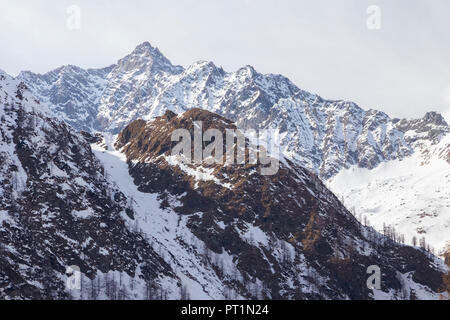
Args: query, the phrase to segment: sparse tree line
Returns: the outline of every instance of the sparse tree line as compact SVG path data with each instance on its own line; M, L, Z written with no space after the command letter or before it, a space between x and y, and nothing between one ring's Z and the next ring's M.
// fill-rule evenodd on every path
M370 222L368 218L360 213L357 216L355 206L350 211L355 218L364 226L366 230L369 230L369 240L371 240L378 244L385 244L379 235L379 233L372 227ZM382 235L388 239L392 244L408 245L406 238L404 234L398 232L393 226L384 224L383 225ZM425 236L418 238L417 236L413 236L409 244L415 247L417 247L425 251L431 255L435 255L435 250L426 240Z
M81 273L79 293L71 291L70 299L91 300L132 300L136 299L147 300L168 300L168 291L156 282L151 280L145 280L144 284L132 277L127 277L127 281L125 281L123 274L111 273L113 274L105 274L91 279ZM184 297L188 297L187 288L183 287L186 293Z

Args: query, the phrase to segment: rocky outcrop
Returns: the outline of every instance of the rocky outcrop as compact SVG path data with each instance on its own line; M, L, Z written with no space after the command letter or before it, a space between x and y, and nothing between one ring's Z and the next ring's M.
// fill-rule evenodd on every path
M279 172L272 176L264 176L259 173L259 165L190 164L171 154L174 143L170 138L171 132L180 128L193 131L195 121L202 121L204 131L213 128L222 130L235 128L234 124L218 115L199 109L193 109L179 116L169 112L148 122L141 120L133 122L119 134L116 145L127 157L130 173L141 192L159 195L161 206L175 211L193 234L205 244L205 264L211 263L208 257L216 257L215 268L223 284L229 290L247 298L282 299L364 299L385 297L400 299L432 295L442 283L442 270L439 262L420 250L394 243L370 228L363 227L322 183L316 175L288 160L281 162ZM382 290L376 293L368 289L366 283L366 270L371 265L380 266L383 275ZM224 257L233 264L224 267L223 262ZM186 246L191 248L190 240L182 239Z

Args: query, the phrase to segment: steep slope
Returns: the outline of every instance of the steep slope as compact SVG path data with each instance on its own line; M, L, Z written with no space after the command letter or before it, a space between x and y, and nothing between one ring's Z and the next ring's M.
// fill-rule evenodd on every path
M191 280L201 285L203 291L211 297L226 297L302 299L434 298L437 290L443 286L440 261L431 259L420 250L396 244L371 229L361 226L314 174L288 160L281 162L279 172L271 177L259 174L259 166L250 164L243 165L195 164L184 163L180 156L170 155L175 144L170 139L172 131L182 128L193 132L195 121L202 121L204 130L215 128L223 131L227 128L234 129L235 125L222 117L203 110L194 109L179 116L169 112L149 122L139 120L132 123L119 134L115 147L125 155L129 171L138 189L129 191L143 199L135 202L142 208L136 209L138 222L144 233L155 236L155 227L159 240L168 245L175 246L172 258L181 274L190 270ZM383 270L382 290L371 291L366 287L367 267L377 264ZM143 201L145 194L161 203L161 213L150 213ZM111 163L110 156L121 157L109 144L108 150L98 151L104 154L104 163ZM118 182L124 179L123 169L117 170L118 162L108 171ZM185 263L185 252L189 252L196 263ZM216 283L222 283L218 292Z
M385 226L393 227L401 234L405 235L407 243L413 243L413 236L417 246L422 236L437 254L442 254L450 243L450 164L447 151L450 150L450 134L440 141L436 146L425 147L426 152L416 154L401 161L394 161L382 164L378 167L372 170L363 169L355 167L341 172L327 182L327 186L344 201L345 205L353 210L355 215L361 219L367 219L377 230L382 231Z
M141 118L148 120L169 110L179 113L197 107L217 113L233 121L242 129L258 129L277 128L283 136L282 143L285 154L316 173L323 179L328 179L343 169L354 165L371 169L385 161L402 159L414 153L418 141L429 141L435 144L450 131L449 127L438 113L429 113L423 119L411 120L391 119L388 115L376 110L365 111L352 102L326 100L317 95L301 90L285 77L271 74L265 75L258 73L250 65L229 74L211 62L197 62L187 68L172 65L159 51L148 43L144 43L112 67L96 71L76 69L70 76L46 76L46 86L39 85L41 77L27 73L18 76L33 88L37 96L45 98L53 103L62 101L56 108L77 129L98 128L102 131L117 133L133 120ZM87 80L87 75L76 82L78 74L95 74L96 80ZM72 115L69 106L77 106L80 116ZM92 118L97 111L97 122L93 125ZM73 86L86 89L81 94L80 89L72 90ZM61 74L58 70L49 74ZM93 92L98 94L94 97L89 94ZM64 81L65 77L71 81Z
M133 229L134 213L122 192L106 178L104 168L92 152L89 144L64 123L51 117L51 113L32 96L25 85L1 72L0 77L0 248L0 299L30 299L107 298L111 299L144 297L147 290L173 297L178 297L178 281L169 265L159 256L142 236ZM65 283L70 275L65 270L70 266L77 266L82 272L81 290L69 290Z
M161 54L157 48L154 48L147 43L144 43L136 48L131 54L118 61L106 79L106 84L104 92L101 98L98 110L98 120L102 129L108 131L117 131L122 129L133 120L141 117L151 102L148 97L157 97L167 85L171 76L179 74L183 71L183 67L174 66Z

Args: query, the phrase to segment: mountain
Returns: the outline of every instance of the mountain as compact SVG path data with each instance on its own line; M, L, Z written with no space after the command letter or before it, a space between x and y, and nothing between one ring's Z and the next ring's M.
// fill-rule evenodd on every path
M164 114L167 109L179 113L197 107L217 113L233 121L242 129L276 129L280 131L282 151L287 157L317 174L337 194L345 198L345 204L359 215L366 216L380 231L384 223L391 224L405 233L408 239L424 236L439 253L450 240L447 227L450 223L447 197L448 183L448 167L439 159L449 159L450 147L441 146L450 134L450 128L442 116L435 112L429 112L421 119L396 119L376 110L364 110L354 103L347 101L330 101L300 89L288 79L280 75L264 75L247 66L230 73L210 62L197 62L186 68L173 65L158 49L145 42L116 64L106 68L85 70L69 65L43 75L23 72L19 76L48 107L76 129L94 132L118 133L133 120L140 119L148 120ZM394 169L382 173L387 164ZM417 180L414 175L419 172L424 179ZM346 172L356 175L350 180ZM435 155L440 145L441 155Z
M14 79L1 72L0 77L0 158L2 162L0 192L0 299L174 299L267 298L292 299L436 299L443 286L443 263L425 251L402 245L360 224L314 174L288 159L281 161L278 173L272 176L262 176L257 165L233 166L199 164L191 166L170 155L172 144L170 137L174 129L193 130L194 121L203 121L205 130L213 127L222 130L237 128L230 120L204 110L192 109L179 116L169 111L151 121L138 120L131 123L116 137L109 133L76 132L63 121L52 116L56 107L45 100L41 104L20 79ZM378 265L382 271L382 286L380 290L369 290L366 284L367 267ZM80 290L67 290L68 266L78 266L82 273Z
M309 299L384 299L432 298L442 285L441 261L418 249L398 244L369 228L363 227L325 186L316 175L289 160L281 161L278 173L271 176L262 176L259 165L231 165L199 163L191 164L183 161L183 157L170 154L175 144L170 139L173 130L184 129L193 134L196 121L201 121L203 133L212 127L224 133L226 129L235 129L236 125L222 116L200 109L192 109L180 115L168 111L162 116L149 121L137 120L128 125L115 140L107 136L104 144L97 151L111 177L128 192L135 201L136 216L144 233L157 236L163 247L170 247L171 257L179 272L190 275L190 281L198 282L208 298ZM382 290L369 291L366 284L367 268L377 264L383 271ZM156 213L150 209L156 201L160 203L160 210ZM204 297L204 293L194 292L194 298ZM252 149L251 145L247 140L247 148ZM217 291L218 283L223 291Z
M106 84L106 78L113 68L109 67L102 69L91 69L85 70L76 66L68 65L54 70L43 75L37 74L30 72L21 72L18 79L24 82L43 104L49 106L53 113L75 128L79 130L91 131L100 129L97 120L98 106Z
M436 254L443 254L450 243L449 233L450 227L450 163L448 153L450 149L450 135L446 135L437 145L425 148L426 152L422 153L418 152L407 158L380 164L377 168L371 170L355 167L343 170L327 182L328 186L362 222L365 219L378 230L383 230L385 225L395 228L401 234L406 235L406 241L412 245L414 237L417 243L420 238L425 237L427 243L435 250Z
M142 235L133 230L134 213L129 204L129 199L109 180L101 163L94 155L88 142L65 123L54 118L50 112L34 98L24 83L16 80L1 71L0 79L0 179L0 299L57 299L134 298L145 297L144 292L151 290L155 293L177 297L179 280L172 269ZM82 273L81 283L83 291L67 290L66 282L70 274L66 273L69 266L77 266Z
M352 102L327 100L298 88L288 79L280 75L262 75L249 65L229 74L211 62L197 62L187 68L175 66L156 49L148 43L143 43L114 66L104 69L84 71L78 68L65 67L68 74L57 70L44 75L36 75L29 72L19 74L19 78L29 85L38 97L55 105L50 107L77 129L117 133L133 120L146 119L162 115L167 109L179 113L195 107L215 112L235 122L242 129L261 129L274 128L280 131L284 153L325 180L354 165L371 169L383 162L403 159L414 153L418 145L424 142L434 145L444 136L450 132L450 128L441 115L430 111L423 119L408 120L392 119L384 113L376 110L363 110ZM76 109L78 114L74 115L72 109Z

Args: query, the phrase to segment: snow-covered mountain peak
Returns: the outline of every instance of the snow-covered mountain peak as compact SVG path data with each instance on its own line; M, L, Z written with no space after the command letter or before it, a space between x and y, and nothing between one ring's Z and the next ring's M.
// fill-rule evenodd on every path
M215 65L212 61L201 60L196 62L195 62L187 67L185 71L185 73L194 73L199 71L200 70L211 73L217 74L223 77L224 75L225 77L226 73L222 67L219 67Z
M37 74L29 71L21 72L17 78L25 82L32 92L38 97L42 104L48 106L54 114L78 130L93 131L99 128L96 118L97 117L99 101L106 84L106 77L112 71L112 66L99 69L84 69L71 65L67 65L42 74Z
M85 70L79 67L74 65L68 64L56 69L55 71L56 71L60 74L66 74L71 72L75 72L79 73Z
M132 72L137 70L135 69L139 69L140 71L145 70L148 72L162 72L160 71L176 74L182 72L183 68L179 66L175 66L162 54L158 48L154 47L148 42L144 42L144 43L138 46L133 52L122 59L118 61L115 72Z
M239 75L241 75L245 76L249 78L253 78L254 76L258 75L257 71L255 70L253 66L247 65L243 67L238 69L236 73Z
M433 112L427 112L423 119L425 121L428 123L432 123L436 125L443 126L448 126L448 124L444 118L440 113L432 111Z
M56 112L77 129L118 133L132 121L138 119L149 119L162 115L168 110L180 113L193 108L200 108L217 113L233 121L242 129L261 129L274 128L279 129L285 154L325 179L332 177L342 169L356 164L364 168L374 168L383 162L406 157L419 150L425 150L438 142L450 129L438 113L429 113L423 119L411 120L392 119L386 113L376 110L364 110L353 102L341 100L332 101L300 89L287 78L281 75L258 73L252 66L245 66L234 72L227 72L208 61L196 62L186 68L175 66L156 48L147 42L140 45L131 53L105 72L86 70L86 74L71 72L71 77L48 76L43 79L39 77L24 77L24 81L32 87L37 95L48 100L55 106Z
M0 192L8 200L0 201L0 243L14 244L19 254L0 255L0 261L12 272L20 267L18 257L40 267L44 286L49 268L38 259L43 256L63 274L65 265L77 263L91 282L106 274L104 282L93 286L99 292L110 285L109 272L114 270L132 281L134 299L157 286L159 298L179 298L175 288L187 285L196 298L313 299L436 298L442 283L441 262L423 251L399 244L395 234L390 239L357 222L337 198L312 171L326 179L352 166L372 172L395 161L401 164L427 154L431 160L442 159L450 149L445 136L449 129L434 113L417 120L397 120L377 110L366 111L349 101L329 101L300 89L282 75L262 75L249 66L228 74L210 62L196 63L186 69L172 65L156 48L145 42L114 66L102 69L82 69L68 65L43 75L24 73L17 79L5 76L0 85L8 89L0 99L5 108L0 140L6 152L0 154L3 166L0 171L7 179ZM208 128L236 126L245 129L279 128L285 153L289 156L275 176L262 176L254 166L184 165L168 153L173 145L169 135L177 128L193 130L194 120L203 120ZM425 171L418 177L429 181L418 183L409 167L404 167L406 174L396 175L391 182L400 187L399 179L409 179L413 186L435 187L436 201L417 214L409 219L421 227L426 226L423 221L439 216L439 221L446 222L447 182ZM24 81L59 116L76 128L90 131L101 130L104 134L77 133L62 121L47 117L32 109L40 104L20 81ZM380 265L384 275L382 291L370 291L366 285L367 266ZM404 190L394 196L402 200L394 210L400 211L405 201L412 204L418 195L405 188L413 200L405 199ZM29 267L14 284L18 287L37 277ZM381 203L374 203L368 210L389 215ZM26 239L37 247L16 246ZM393 192L388 188L378 201L382 202ZM0 296L10 281L0 281ZM37 287L31 296L46 296ZM19 234L9 220L21 226ZM440 160L441 169L447 170L447 163ZM55 254L48 248L61 248ZM348 180L344 179L344 188L348 189ZM117 140L112 134L120 132ZM114 299L117 294L106 294Z
M0 73L0 99L2 103L2 107L6 110L6 108L10 108L15 111L18 107L22 108L24 112L38 112L46 116L50 116L54 114L46 106L41 104L32 93L26 84L22 81L9 75L5 72Z
M2 70L0 68L0 86L3 87L10 86L14 84L15 84L14 78L13 78L8 74Z
M10 77L4 70L0 69L0 79Z
M161 53L158 47L155 47L150 44L150 42L146 41L137 46L133 51L134 54L149 55L156 58L156 57L162 59L167 60L165 56Z

